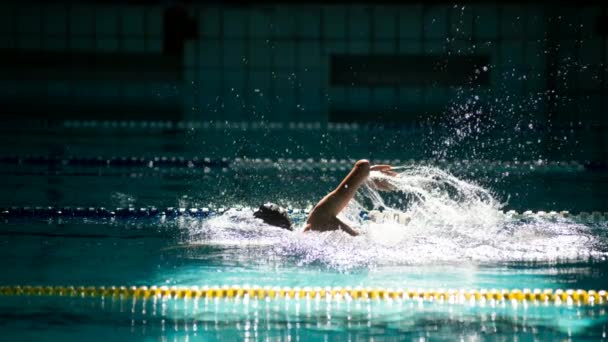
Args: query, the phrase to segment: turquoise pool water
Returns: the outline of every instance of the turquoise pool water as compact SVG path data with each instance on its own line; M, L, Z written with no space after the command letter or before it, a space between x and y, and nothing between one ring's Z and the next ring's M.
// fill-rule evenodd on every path
M486 289L543 288L604 289L608 283L607 240L608 224L604 219L591 223L571 219L554 221L534 217L507 221L476 221L471 225L465 224L420 226L408 236L384 226L368 226L365 237L355 240L340 235L308 236L253 224L249 215L231 213L209 219L176 218L116 219L94 217L78 218L50 218L30 217L4 220L0 226L0 257L4 261L0 285L117 285L213 286L232 285L310 287L320 286L434 289ZM0 315L4 340L116 340L300 340L352 341L367 340L512 340L606 340L608 321L606 306L560 305L537 303L436 303L409 301L240 300L125 300L106 298L0 297ZM335 185L346 172L342 167L324 167L317 157L304 169L293 161L241 164L230 158L228 167L110 167L42 163L2 165L0 206L165 207L218 207L255 206L269 200L297 208L307 208ZM608 206L608 174L579 167L545 165L470 167L454 161L444 166L455 175L491 190L505 210L534 210L604 211ZM150 144L140 144L124 150L100 147L96 153L83 141L70 146L75 155L152 155ZM192 158L194 147L184 150L172 148L172 136L154 140L154 144L167 144L167 154ZM12 154L30 154L41 149L35 141ZM394 151L392 156L385 152L382 158L406 158ZM242 243L238 246L217 243L227 240Z
M245 339L260 340L290 339L295 340L367 340L373 338L384 340L421 339L441 340L490 338L495 339L605 339L608 317L604 306L525 304L462 304L403 302L339 302L283 300L131 300L88 298L39 298L3 297L0 303L4 335L7 340L77 340L86 335L91 339L186 340L196 338L207 340ZM3 224L0 255L4 263L2 284L37 284L54 285L77 284L113 285L203 285L318 286L406 288L472 288L572 288L595 289L605 287L608 265L604 260L537 262L494 262L484 263L461 260L421 265L371 265L340 271L318 262L304 265L295 258L282 258L262 247L184 246L185 228L177 222L164 223L120 222L53 222L33 221Z

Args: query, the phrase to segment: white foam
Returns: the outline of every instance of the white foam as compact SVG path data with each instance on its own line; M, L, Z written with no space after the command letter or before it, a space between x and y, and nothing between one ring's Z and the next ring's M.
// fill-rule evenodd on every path
M486 189L436 168L416 166L399 168L399 177L391 177L375 172L370 174L370 181L381 180L389 183L396 189L391 193L379 193L367 184L361 189L357 199L351 202L340 216L363 233L355 239L340 231L304 234L298 231L292 232L269 226L252 216L251 211L230 211L221 216L210 219L195 227L189 227L189 243L223 241L234 241L234 245L246 245L249 240L258 245L266 245L265 253L276 260L295 260L299 264L320 264L340 270L381 265L467 262L546 261L581 259L605 256L598 237L594 235L593 228L566 218L552 219L539 215L516 219L503 214L500 202ZM361 219L358 214L362 210L378 209L399 214L391 220L389 215L382 215L386 218L380 222ZM411 219L406 223L398 218L405 215Z

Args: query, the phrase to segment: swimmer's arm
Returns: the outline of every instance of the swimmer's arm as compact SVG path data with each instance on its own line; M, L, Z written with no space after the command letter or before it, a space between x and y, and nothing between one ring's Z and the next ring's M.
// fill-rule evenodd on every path
M392 173L390 165L377 165L371 166L368 160L359 160L347 176L342 181L337 188L320 200L309 215L304 231L315 230L323 230L317 228L323 226L329 226L336 230L338 227L351 235L355 236L359 233L335 217L348 205L358 189L368 178L370 171L379 171L388 174Z
M360 234L359 233L341 220L336 217L334 217L329 221L333 221L326 224L326 226L328 226L334 227L335 228L329 230L341 230L352 236L357 236ZM303 231L304 233L315 230L312 224L311 223L307 223Z
M343 231L347 233L352 236L357 236L360 234L359 233L341 220L339 218L335 217L336 222L338 229Z
M391 171L389 170L392 170L392 166L391 165L383 164L378 164L370 167L370 171L388 172L395 173Z
M353 168L347 176L342 181L335 190L330 193L317 204L316 208L322 209L322 212L332 216L336 216L345 208L356 193L358 189L367 179L371 171L378 171L390 176L398 175L395 172L391 171L392 166L388 165L375 165L371 166L368 160L360 160L355 163ZM390 188L382 182L374 182L373 185L382 190L390 190Z
M366 160L360 160L355 163L353 168L347 176L342 181L337 188L324 197L316 206L311 215L315 214L315 210L320 214L331 216L337 216L347 205L354 196L361 184L366 180L369 175L370 169L370 163Z

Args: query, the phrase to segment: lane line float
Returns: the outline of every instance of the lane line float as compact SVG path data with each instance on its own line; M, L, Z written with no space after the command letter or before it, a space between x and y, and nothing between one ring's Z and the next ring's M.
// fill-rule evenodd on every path
M381 301L391 300L458 303L479 302L518 302L578 305L606 305L608 301L608 293L604 290L560 289L476 289L469 290L455 289L408 289L345 287L305 287L253 286L191 286L187 287L177 286L48 286L13 285L11 286L0 286L0 296L9 297L65 297L88 298L139 299L159 298L168 299L243 299L272 300L279 299L312 300Z
M11 165L56 166L73 167L136 168L156 169L161 168L248 168L271 169L275 168L294 170L315 170L348 171L357 160L351 159L342 159L282 158L275 159L263 158L220 158L173 156L169 155L165 156L59 156L47 155L6 155L0 157L0 164ZM371 162L378 164L405 165L432 165L447 169L455 169L461 171L471 171L486 172L490 171L529 172L574 172L583 171L588 168L595 168L593 162L563 161L507 161L485 160L444 160L394 159L378 159Z
M48 218L75 218L92 219L105 218L128 219L165 218L187 217L192 218L206 218L220 215L228 211L249 211L253 212L253 208L247 207L225 208L216 208L204 207L200 208L172 207L161 208L155 207L120 207L116 208L96 207L46 207L38 206L34 207L26 206L20 207L15 206L11 207L0 208L0 218L9 219ZM608 221L608 211L604 212L597 211L589 212L583 211L575 214L568 211L527 211L519 212L510 210L500 212L507 217L515 219L537 218L550 220L565 219L570 219L583 222L600 223ZM362 211L358 215L365 220L372 220L377 222L386 221L394 221L406 223L409 219L408 215L402 212L387 210L382 211L376 210ZM298 219L308 215L308 209L288 208L288 214L293 218Z

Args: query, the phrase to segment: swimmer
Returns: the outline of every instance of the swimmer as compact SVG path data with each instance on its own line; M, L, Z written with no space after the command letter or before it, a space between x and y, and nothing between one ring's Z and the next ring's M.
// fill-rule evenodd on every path
M309 214L303 232L314 231L322 232L336 230L341 230L353 236L357 236L359 233L337 217L340 212L347 206L349 202L354 196L359 187L367 180L371 171L377 171L392 177L397 176L390 165L375 165L371 166L368 160L358 160L350 172L335 189L318 202ZM292 230L292 226L286 211L275 204L270 203L262 205L254 214L255 217L260 218L268 224L287 229ZM384 180L374 180L369 184L377 190L389 191L393 188Z

